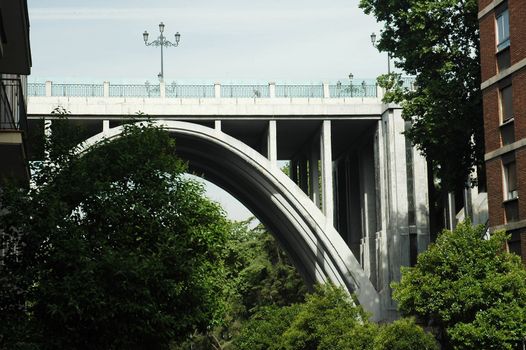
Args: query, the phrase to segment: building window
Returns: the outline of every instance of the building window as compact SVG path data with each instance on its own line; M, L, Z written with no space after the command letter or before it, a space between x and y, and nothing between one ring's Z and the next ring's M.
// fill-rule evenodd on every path
M498 52L510 46L510 41L509 18L509 13L507 7L506 7L496 15L496 23L497 31L496 29L497 39L497 52Z
M518 200L517 181L517 174L515 156L514 152L512 152L507 154L502 157L503 175L503 206L504 206L506 222L513 222L519 220Z
M507 121L512 118L513 118L513 114L512 91L512 85L508 85L500 90L500 105L501 119L502 123L506 122Z
M504 195L505 200L510 200L518 198L517 187L516 164L515 159L512 160L508 160L505 164L503 159L504 181L504 189L505 197Z

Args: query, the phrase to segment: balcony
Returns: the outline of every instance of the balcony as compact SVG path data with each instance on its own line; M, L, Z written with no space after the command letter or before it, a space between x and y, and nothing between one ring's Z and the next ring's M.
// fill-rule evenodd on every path
M11 182L21 185L27 185L29 180L29 172L27 159L25 149L25 133L27 129L27 118L25 101L23 92L21 79L0 79L0 179L0 183Z

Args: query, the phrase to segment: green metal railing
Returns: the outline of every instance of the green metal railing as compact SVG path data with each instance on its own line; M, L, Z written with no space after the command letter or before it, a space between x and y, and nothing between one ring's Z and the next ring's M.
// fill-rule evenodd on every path
M230 98L266 98L270 97L270 90L268 85L221 85L221 97Z
M160 85L142 84L110 84L109 87L109 97L160 97Z
M337 98L360 97L377 97L377 85L367 84L358 84L346 85L337 83L329 85L329 93L332 98Z
M28 83L27 89L28 87L27 94L29 96L45 96L45 83Z
M215 97L214 85L181 85L173 83L166 86L166 97L175 98L211 98Z
M52 84L51 91L51 95L54 96L82 97L103 97L103 84ZM32 84L27 84L30 86ZM33 87L30 88L33 89Z
M276 97L299 98L303 98L307 97L314 98L323 98L323 85L321 84L319 85L276 85Z
M280 98L358 98L368 97L377 98L377 85L369 81L350 85L340 82L328 84L328 96L324 95L324 84L287 84L279 83L274 85L275 93L273 97ZM161 84L107 84L106 97L118 97L157 98L161 97ZM216 97L214 84L178 84L174 83L164 85L164 96L168 98L212 98ZM271 88L269 84L261 84L220 84L220 98L271 98ZM105 97L105 84L89 84L51 83L51 96L80 97ZM28 96L46 96L46 83L28 83ZM403 88L415 89L415 79L410 77L402 77Z

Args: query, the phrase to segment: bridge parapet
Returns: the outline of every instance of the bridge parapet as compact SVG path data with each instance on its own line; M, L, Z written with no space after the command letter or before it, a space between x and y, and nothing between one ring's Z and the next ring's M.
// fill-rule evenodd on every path
M107 82L97 84L77 83L55 83L48 81L44 83L28 83L28 96L41 97L124 97L157 98L161 97L170 98L365 98L380 98L382 94L376 83L363 81L359 83L342 84L342 82L310 84L301 83L285 84L280 83L256 84L222 84L218 83L200 84L180 84L173 82L169 84L163 83L151 84L147 82L143 84L111 84Z

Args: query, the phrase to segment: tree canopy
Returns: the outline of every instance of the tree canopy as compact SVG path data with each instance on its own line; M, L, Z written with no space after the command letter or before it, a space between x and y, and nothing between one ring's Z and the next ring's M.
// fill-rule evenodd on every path
M66 120L58 119L52 123L52 139L47 144L47 159L36 164L33 187L29 192L11 187L1 192L0 238L4 253L0 266L0 348L10 349L27 347L39 349L167 349L170 343L184 338L196 330L204 331L220 321L224 310L223 293L226 275L222 261L227 234L227 222L221 207L203 197L203 186L182 176L187 166L174 155L176 142L163 130L148 124L143 126L126 125L122 137L95 146L80 156L72 148L72 129Z
M271 306L259 309L242 327L239 336L234 339L235 349L244 350L262 349L275 350L314 350L318 349L343 350L353 349L358 350L438 350L437 344L433 336L422 329L411 320L403 319L387 325L378 325L368 320L368 316L361 307L356 306L351 296L345 291L330 284L316 286L314 293L308 294L303 302L284 307Z
M513 349L526 338L526 271L519 257L504 250L507 238L505 232L494 232L488 240L483 240L484 226L472 227L468 221L458 225L453 232L445 230L438 238L436 244L432 244L428 250L419 255L416 266L403 268L401 281L392 285L394 291L393 298L398 302L399 310L406 315L412 315L438 330L446 349Z
M395 59L395 65L407 74L416 76L415 90L403 89L398 75L384 76L379 79L381 85L387 88L388 92L385 97L387 101L402 103L404 120L411 121L411 127L406 134L433 166L434 171L445 189L452 190L465 184L474 168L482 164L484 147L482 105L480 85L478 10L477 0L442 0L408 0L400 1L360 0L360 6L367 14L371 14L384 25L378 44L379 50L388 52Z

